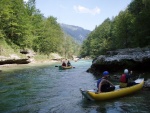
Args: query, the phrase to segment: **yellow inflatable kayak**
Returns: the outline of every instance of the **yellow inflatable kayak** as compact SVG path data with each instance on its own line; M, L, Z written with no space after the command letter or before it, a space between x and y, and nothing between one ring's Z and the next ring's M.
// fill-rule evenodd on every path
M71 66L59 66L59 69L63 69L61 70L66 69L71 69L73 67Z
M94 90L84 90L80 89L80 91L84 97L88 99L89 100L107 100L116 98L125 96L129 94L133 93L140 90L140 88L141 90L144 84L144 78L138 78L138 79L134 81L139 84L136 84L136 85L124 88L119 88L119 85L117 85L115 86L115 90L110 92L96 93L98 91Z

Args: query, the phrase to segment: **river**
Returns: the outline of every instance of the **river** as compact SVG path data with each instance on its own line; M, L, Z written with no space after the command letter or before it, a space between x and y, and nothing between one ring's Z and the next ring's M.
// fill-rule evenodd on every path
M17 66L16 68L12 68L8 70L2 71L0 74L0 113L149 113L150 109L150 102L149 91L142 90L137 93L128 96L107 101L99 102L90 101L83 98L78 88L88 89L92 89L96 87L96 82L98 77L93 76L91 73L87 73L86 71L91 65L91 60L81 60L77 62L71 62L74 67L73 69L63 70L59 70L57 66L61 64L56 63L51 65L33 66L28 65L22 66Z

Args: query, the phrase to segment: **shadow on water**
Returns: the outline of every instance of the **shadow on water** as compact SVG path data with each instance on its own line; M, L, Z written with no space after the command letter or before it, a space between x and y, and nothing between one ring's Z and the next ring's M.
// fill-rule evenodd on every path
M14 113L18 112L27 113L65 113L117 113L126 112L139 113L143 112L145 113L150 111L150 103L148 100L150 99L149 95L149 91L141 91L135 94L129 96L107 101L99 102L90 101L83 99L81 94L78 88L88 89L92 89L96 87L95 83L99 77L95 77L90 73L85 72L91 65L92 60L81 60L77 62L71 62L75 68L66 70L60 70L54 66L61 65L57 63L55 64L39 66L28 66L12 69L9 71L5 71L0 74L0 113Z

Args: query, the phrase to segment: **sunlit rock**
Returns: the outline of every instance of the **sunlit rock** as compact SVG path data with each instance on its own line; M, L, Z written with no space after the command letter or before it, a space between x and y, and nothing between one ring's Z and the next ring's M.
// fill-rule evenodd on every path
M144 70L149 71L150 61L150 48L136 48L130 49L130 48L128 49L121 49L114 51L109 51L108 50L107 55L101 55L94 59L92 63L91 68L86 71L90 72L95 73L97 72L106 70L111 71L116 71L121 70L125 68L127 68L131 70L136 70L140 71Z

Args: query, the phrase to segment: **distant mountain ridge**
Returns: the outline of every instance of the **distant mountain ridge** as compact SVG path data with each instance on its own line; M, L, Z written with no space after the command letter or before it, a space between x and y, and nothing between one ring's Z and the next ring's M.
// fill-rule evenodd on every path
M82 43L87 37L91 31L89 30L83 29L82 27L74 26L74 25L60 24L60 25L64 32L72 37L80 44L82 44Z

